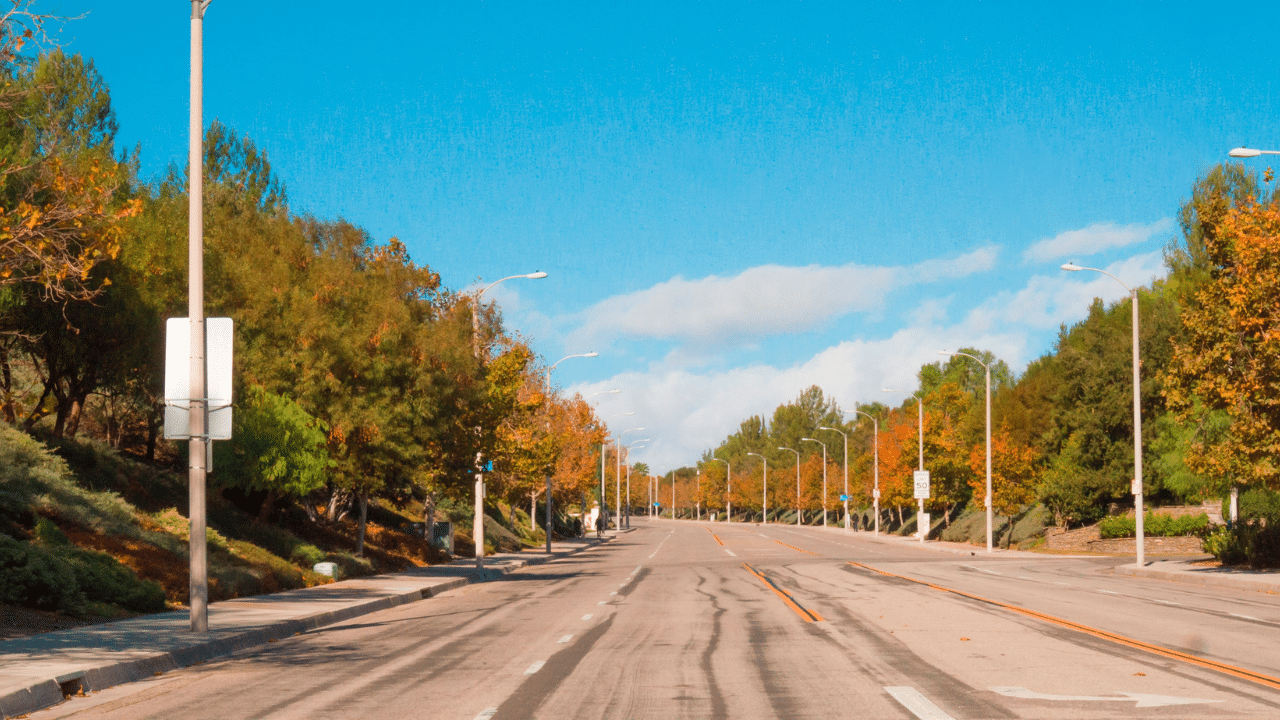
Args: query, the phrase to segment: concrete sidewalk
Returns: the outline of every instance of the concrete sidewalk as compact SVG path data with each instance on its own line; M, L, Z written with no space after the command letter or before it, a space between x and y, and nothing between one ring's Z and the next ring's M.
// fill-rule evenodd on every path
M1116 575L1157 579L1206 587L1225 588L1280 594L1280 572L1204 566L1198 566L1187 560L1157 560L1139 568L1134 563L1113 568Z
M323 586L212 603L209 610L209 633L197 636L189 631L189 612L178 611L0 641L0 714L7 718L49 707L80 691L96 691L226 655L348 619L428 598L471 583L491 580L524 567L570 556L614 539L617 533L609 532L604 539L579 538L553 544L551 553L530 551L486 557L484 570L476 570L473 559L456 559L452 564L414 568L404 572L348 580Z

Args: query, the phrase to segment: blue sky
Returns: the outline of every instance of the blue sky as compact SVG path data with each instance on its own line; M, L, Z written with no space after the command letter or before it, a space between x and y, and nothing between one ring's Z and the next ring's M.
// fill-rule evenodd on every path
M653 439L644 458L659 470L692 461L751 413L767 412L817 382L845 405L881 399L884 384L910 388L919 365L962 343L993 350L1017 369L1050 349L1060 323L1079 320L1094 295L1116 300L1124 290L1104 277L1061 273L1065 260L1111 269L1131 284L1162 274L1159 250L1176 229L1172 220L1196 177L1238 145L1280 147L1270 128L1280 115L1274 3L723 2L575 3L480 2L290 3L214 0L205 20L205 112L247 134L269 153L297 211L352 220L380 239L396 236L454 287L545 269L548 279L511 281L492 291L512 329L525 333L547 359L597 349L602 357L561 364L555 379L572 390L624 389L601 402L602 415L631 410ZM144 174L186 156L189 4L175 0L46 0L40 7L89 16L68 25L68 49L93 57L112 89L124 144L142 143Z

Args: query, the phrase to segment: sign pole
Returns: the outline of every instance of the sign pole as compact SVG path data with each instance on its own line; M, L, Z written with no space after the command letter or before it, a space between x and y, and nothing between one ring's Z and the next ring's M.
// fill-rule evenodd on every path
M191 632L202 633L208 632L208 606L206 515L206 457L208 446L205 436L207 412L205 373L205 331L203 297L203 204L202 37L202 19L209 0L191 0L189 148L189 291L188 313L190 332L189 437L189 598Z

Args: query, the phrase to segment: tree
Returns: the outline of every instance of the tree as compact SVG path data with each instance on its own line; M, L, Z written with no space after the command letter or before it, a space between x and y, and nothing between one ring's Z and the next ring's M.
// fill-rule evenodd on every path
M276 499L280 497L301 497L324 485L331 464L326 447L326 426L289 398L269 392L259 386L249 386L247 396L235 407L233 440L215 444L215 479L219 484L266 492L259 513L259 521L267 521Z
M1210 279L1194 297L1182 316L1184 336L1175 340L1173 357L1165 376L1169 404L1183 422L1188 422L1203 431L1189 441L1185 461L1192 470L1212 480L1215 490L1224 491L1229 484L1257 484L1273 489L1280 488L1280 392L1276 386L1280 373L1280 213L1275 206L1248 202L1225 212L1220 219L1208 218L1201 222L1205 255L1212 269ZM1214 421L1214 412L1225 413L1230 425L1222 432L1208 432Z
M992 435L992 505L994 513L1012 518L1026 506L1034 501L1038 467L1040 458L1034 447L1016 443L1006 429L1002 428ZM973 473L970 482L975 499L986 496L986 447L974 446L970 452L969 463ZM1007 542L1011 534L1011 530L1006 536Z

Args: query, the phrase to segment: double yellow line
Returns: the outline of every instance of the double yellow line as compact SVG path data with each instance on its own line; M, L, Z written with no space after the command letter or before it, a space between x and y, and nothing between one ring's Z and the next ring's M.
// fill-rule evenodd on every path
M818 554L786 543L779 540L775 540L777 543L794 550L816 556L818 556Z
M755 569L747 563L743 563L743 567L759 579L776 594L798 615L806 622L821 622L825 620L822 616L815 611L807 609L798 604L789 594L780 588L769 578Z
M709 528L707 528L708 532L712 534L712 536L716 541L719 545L723 546L726 544Z
M1200 657L1120 635L1014 605L994 600L850 561L851 565L886 576L898 578L926 586L938 591L951 593L996 606L1017 613L1129 647L1141 650L1159 656L1177 660L1246 680L1274 689L1280 689L1280 678Z

